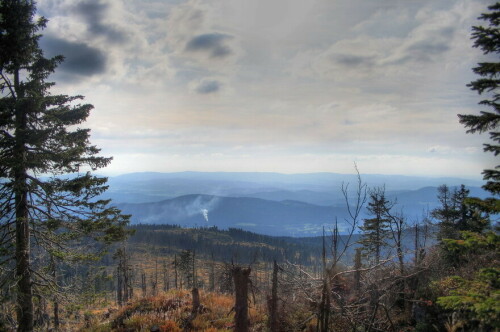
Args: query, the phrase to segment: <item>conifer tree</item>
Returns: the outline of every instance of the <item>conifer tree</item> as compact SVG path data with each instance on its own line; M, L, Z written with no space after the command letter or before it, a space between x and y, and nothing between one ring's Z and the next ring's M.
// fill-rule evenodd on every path
M467 204L469 197L469 190L463 185L452 191L447 185L438 186L438 198L442 206L431 211L431 216L440 221L438 239L459 239L459 231L469 231L480 232L488 225L489 221L488 217L478 211Z
M360 227L363 232L360 242L363 246L363 250L366 256L371 257L376 265L380 263L381 251L386 242L386 241L389 236L389 228L390 220L386 213L391 209L392 205L386 198L385 193L385 188L379 187L369 191L369 199L367 210L373 218L364 219L364 224Z
M500 192L500 164L493 169L487 169L483 171L484 179L488 182L482 187L492 193L493 197L485 199L463 197L462 204L468 211L472 211L474 218L458 224L456 228L461 231L456 238L442 239L441 250L453 268L452 272L458 275L449 276L434 284L441 285L444 292L436 301L442 308L453 312L452 319L460 322L462 330L473 331L491 331L500 329L499 319L498 298L500 291L498 257L500 238L497 231L487 230L490 216L497 216L500 211L500 201L497 197ZM467 128L467 133L483 133L488 132L492 142L484 145L484 151L493 153L496 157L500 152L500 134L498 130L500 123L500 62L482 62L472 70L481 77L467 85L481 95L485 93L490 95L490 99L481 100L480 104L489 107L490 111L481 111L479 115L459 115L460 122ZM492 54L496 60L500 52L500 1L488 7L489 12L483 14L478 18L487 22L488 26L474 26L472 36L474 40L474 47L481 49L485 55Z
M17 306L18 331L33 331L33 297L37 294L42 276L32 263L34 247L39 252L45 252L48 257L74 261L92 256L104 250L104 246L94 244L95 240L106 244L124 238L128 232L123 228L129 220L116 209L109 206L107 200L101 200L97 197L106 189L106 179L93 176L90 171L107 166L112 159L99 156L99 149L89 143L89 129L79 128L89 115L92 105L79 103L83 96L52 95L50 89L55 84L47 81L49 76L63 60L62 56L45 58L39 44L40 32L48 21L42 17L35 20L36 6L33 0L1 0L0 5L0 236L1 260L12 273L2 276L15 285Z
M490 94L491 98L482 100L479 104L489 107L490 111L481 111L479 115L470 114L464 115L459 115L459 121L468 129L467 133L481 133L488 132L492 143L484 144L484 151L493 153L496 157L500 152L500 132L498 131L500 123L500 62L483 62L478 64L473 70L480 78L467 85L481 95L484 93ZM500 52L500 1L495 4L488 7L490 11L481 15L479 19L487 22L488 26L474 26L472 36L474 40L474 47L481 49L485 55L492 54L498 59ZM484 178L487 182L484 188L494 194L500 194L500 164L493 169L487 169L483 171ZM490 209L494 209L497 214L499 210L498 204L490 204Z
M180 255L178 261L178 265L179 269L183 276L185 280L185 284L187 288L191 288L195 287L195 259L194 252L190 250L183 250Z

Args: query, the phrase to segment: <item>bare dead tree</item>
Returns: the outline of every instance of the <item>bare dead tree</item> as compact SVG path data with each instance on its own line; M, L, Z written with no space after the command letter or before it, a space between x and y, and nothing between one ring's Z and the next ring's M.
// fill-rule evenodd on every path
M214 255L212 251L211 253L210 269L209 278L209 290L213 292L214 290L215 292L215 264Z
M113 257L118 260L118 263L116 271L117 283L117 290L116 288L117 296L117 301L119 306L120 306L129 301L132 297L132 290L131 277L132 267L130 266L129 255L124 246L117 250Z
M119 269L117 272L117 289L116 287L117 295L117 303L120 308L123 304L123 275Z
M273 264L272 287L271 296L268 300L269 314L269 318L268 325L271 332L275 332L279 331L278 312L278 265L275 259Z
M420 234L419 226L417 222L415 222L414 227L414 264L416 267L419 263L419 258L420 244L420 240L419 238Z
M357 180L354 193L351 192L349 183L342 183L341 191L345 201L348 214L343 223L348 226L345 235L340 235L338 220L336 219L331 233L331 262L327 256L326 236L323 236L322 267L321 272L315 265L312 272L306 270L299 266L287 261L283 268L283 273L285 280L280 281L287 285L283 287L292 293L297 292L313 310L308 318L301 322L295 328L301 329L305 328L305 324L313 318L317 317L316 331L328 331L332 313L344 314L347 301L347 295L343 289L345 282L337 272L341 269L339 263L344 259L349 249L356 244L353 239L358 229L362 210L367 200L367 186L362 181L356 165ZM361 273L360 267L356 272ZM354 269L348 272L353 273Z
M367 187L366 183L363 183L357 166L355 163L355 168L357 176L356 188L354 195L354 202L349 197L349 183L346 184L342 183L341 189L345 202L348 213L348 217L344 218L344 222L348 225L347 236L344 236L345 240L337 235L338 239L334 242L340 244L340 249L337 249L336 257L338 258L332 264L337 264L341 259L349 248L353 245L352 238L355 233L358 229L359 225L361 212L365 205L367 200Z
M197 274L195 262L195 251L193 248L192 255L192 268L193 288L197 288Z
M143 272L141 274L141 284L142 296L145 297L147 296L147 281L146 274L147 273Z
M407 225L405 216L404 216L403 212L395 213L395 214L389 209L385 212L390 221L389 224L390 232L396 251L396 255L398 259L400 275L404 275L404 267L405 269L404 260L403 235L403 231L407 229Z
M342 183L341 190L349 216L343 220L348 226L346 236L340 236L337 217L335 223L332 233L332 261L329 267L327 267L325 254L323 257L324 273L322 289L322 297L321 306L324 313L318 317L318 321L321 322L319 331L328 331L329 316L331 312L333 303L335 309L343 315L345 312L346 301L345 296L341 291L342 287L338 287L343 283L338 279L339 274L337 273L338 265L345 255L348 250L354 245L353 237L359 227L361 213L367 201L367 186L362 180L356 164L354 165L357 176L357 179L353 199L351 198L349 188L349 183ZM354 270L360 277L360 271L359 267ZM332 289L332 285L336 285L335 289ZM333 302L331 296L333 294Z
M173 264L174 270L174 274L175 280L174 278L175 284L175 289L178 289L178 273L177 269L178 265L177 256L175 253L174 258L174 260L172 264Z
M198 288L193 288L192 291L192 311L198 311L201 305L199 292Z
M239 266L233 266L231 271L234 280L235 294L235 304L234 308L235 314L234 322L235 326L235 332L249 332L248 303L248 292L250 283L250 279L251 267L243 268Z
M165 261L164 260L162 269L163 277L163 291L166 292L169 290L169 279L167 266L167 262Z
M190 315L187 318L183 319L183 323L182 324L184 328L183 330L187 332L193 330L193 321L195 320L199 313L203 311L203 307L200 301L200 296L198 288L194 287L191 292L192 296L192 307Z
M152 295L155 296L157 295L158 285L158 255L155 255L155 261L154 276L151 277Z
M359 292L361 285L361 273L360 269L362 268L361 253L361 248L356 248L354 267L355 272L354 273L354 288L356 292Z
M326 248L324 227L323 226L322 247L322 269L323 267L322 284L321 299L320 304L318 310L318 317L316 329L317 332L327 332L329 327L330 307L330 289L329 270L327 269L326 254ZM338 229L334 229L334 234L338 233ZM336 246L336 239L339 238L334 236L335 240L334 243ZM335 250L334 250L336 255L336 248Z
M156 279L154 274L152 275L150 275L150 279L151 293L152 296L156 296L157 294L157 279Z

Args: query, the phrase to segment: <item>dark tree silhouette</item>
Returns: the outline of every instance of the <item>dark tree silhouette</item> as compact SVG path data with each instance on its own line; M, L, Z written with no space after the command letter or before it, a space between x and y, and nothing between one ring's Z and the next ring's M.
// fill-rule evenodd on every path
M380 262L382 248L386 245L387 238L389 237L389 232L390 220L387 213L392 208L392 203L387 200L385 194L385 188L377 188L370 190L369 194L370 198L367 209L372 217L364 220L364 224L360 227L363 232L362 238L360 242L363 246L363 250L369 258L371 258L377 266Z
M481 77L467 85L479 94L487 93L492 96L488 99L481 100L480 104L489 107L490 111L481 111L479 115L468 114L466 115L459 115L459 121L468 129L467 133L481 133L488 132L492 143L488 143L484 144L484 151L490 152L497 156L500 152L500 134L498 130L500 123L500 93L499 89L500 79L500 62L483 62L478 64L472 71ZM499 2L487 8L491 11L482 15L478 18L487 22L488 26L474 26L472 36L474 43L474 47L481 49L485 55L491 54L497 57L500 53L500 3ZM487 169L483 171L484 178L487 182L484 188L494 194L500 194L500 165L496 165L494 169Z
M123 229L129 220L116 209L108 206L109 201L97 199L106 188L106 179L94 176L89 172L110 164L111 159L99 156L99 149L89 143L89 129L83 129L78 126L85 121L93 107L89 104L78 104L83 96L51 95L50 88L55 84L46 81L64 57L45 58L38 42L41 35L37 33L45 27L47 20L42 17L35 21L35 2L26 0L2 0L0 4L0 179L0 245L3 265L9 265L3 277L14 285L16 290L18 325L18 331L33 331L33 301L41 276L32 263L33 247L49 256L60 260L69 259L75 261L97 253L90 253L91 247L103 252L104 247L92 244L95 240L107 243L125 238L127 232Z

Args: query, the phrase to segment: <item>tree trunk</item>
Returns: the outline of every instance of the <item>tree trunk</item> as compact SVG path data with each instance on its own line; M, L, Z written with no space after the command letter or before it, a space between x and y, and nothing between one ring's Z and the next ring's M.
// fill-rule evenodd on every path
M147 287L146 274L143 272L141 275L141 281L142 297L146 297L147 295Z
M130 285L129 276L130 270L127 253L124 248L123 251L123 302L126 303L131 299L131 296L129 291Z
M192 311L197 313L200 308L201 303L200 302L200 297L198 288L193 288L192 291Z
M419 264L419 229L417 224L415 224L415 228L414 247L415 248L414 255L414 264L416 268Z
M157 295L158 281L158 258L155 258L155 270L153 286L153 295L155 296Z
M214 292L215 290L215 264L213 252L212 251L211 256L210 270L209 283L209 288L211 292Z
M271 332L276 332L279 330L278 313L278 266L275 259L274 262L273 267L272 288L272 292L271 297L269 300L269 327Z
M27 181L26 160L25 131L27 127L27 117L26 110L18 104L16 111L15 135L16 141L14 155L17 162L14 173L16 214L16 266L17 292L17 309L18 331L23 332L29 332L33 331L33 322L34 316L33 309L31 272L30 267L30 235L27 194L28 195ZM15 89L18 101L23 99L23 94L20 90L19 83L19 73L17 70L14 75L15 83Z
M123 281L121 268L121 264L119 264L119 267L117 273L117 303L120 308L123 304Z
M163 291L166 292L167 292L169 288L168 275L167 267L167 263L165 260L163 263Z
M329 325L330 311L330 307L331 303L330 298L330 289L328 281L325 278L323 281L322 294L319 313L318 326L318 331L323 332L328 332Z
M356 292L360 292L361 282L361 272L360 270L362 266L361 257L361 248L357 248L355 253L355 257L354 268L355 269L354 276L354 287Z
M382 219L377 216L377 220L376 237L376 241L375 260L375 265L379 265L380 261L381 251L381 239L380 230L381 224L378 220Z
M193 248L192 259L192 266L193 284L193 288L196 288L197 286L197 279L195 263L195 251Z
M317 330L321 332L327 332L328 330L330 311L330 293L329 272L327 268L326 255L325 233L323 228L323 235L322 242L323 240L322 253L323 277L323 283L321 301L319 311L318 319Z
M248 286L250 282L249 276L251 271L251 268L243 269L237 266L232 268L232 273L234 281L235 291L235 304L234 308L235 312L235 332L249 332L248 306Z
M54 329L57 330L59 329L59 305L57 296L58 296L57 292L54 294L53 301L53 313L54 317L53 319L54 325ZM51 259L52 277L56 288L58 292L59 291L57 273L57 267L56 262L53 255L50 256Z
M53 305L54 305L53 312L54 310L54 326L55 330L58 330L59 328L60 323L59 318L59 306L58 301L55 301Z
M178 289L178 280L177 263L177 257L178 256L174 255L174 265L175 281L175 289Z

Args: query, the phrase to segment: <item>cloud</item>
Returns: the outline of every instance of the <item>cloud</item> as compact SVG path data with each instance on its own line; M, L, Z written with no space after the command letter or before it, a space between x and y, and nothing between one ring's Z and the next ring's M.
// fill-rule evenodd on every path
M452 40L455 29L451 27L445 27L440 29L432 31L432 34L425 39L417 41L408 47L409 51L424 53L434 55L442 53L446 51L450 48L447 42Z
M351 54L337 54L332 56L332 60L342 65L347 66L368 66L370 67L374 65L374 57L372 56L363 56Z
M75 13L83 17L88 25L88 31L95 36L102 36L106 38L108 42L120 44L126 42L126 34L121 30L109 24L104 23L106 20L107 13L109 9L109 3L95 2L81 2L75 6Z
M107 67L107 57L101 50L91 47L84 43L74 42L49 36L44 36L41 40L41 46L42 48L48 56L62 55L65 57L65 61L59 66L60 70L69 74L81 76L91 76L105 72Z
M221 87L221 83L219 81L213 80L203 80L196 86L195 91L200 94L208 94L215 93L219 91Z
M354 80L348 83L363 84L367 78L386 78L384 82L391 82L390 77L401 77L402 71L413 80L427 69L432 73L436 71L431 65L444 62L450 65L449 57L461 46L459 42L468 38L471 10L464 8L462 2L443 7L431 2L425 2L420 6L409 5L405 8L394 7L389 9L381 5L376 12L357 24L338 39L329 44L324 44L320 47L300 51L290 58L290 67L288 71L299 77L319 77L324 79L341 80L345 85L347 78ZM349 75L339 75L340 72L346 73L347 70ZM350 36L349 32L355 33Z
M101 0L90 1L78 0L40 0L41 12L49 18L49 24L43 34L76 44L84 44L95 50L100 50L101 58L105 58L105 68L101 64L100 69L105 69L104 75L96 75L99 71L90 71L93 75L91 80L81 80L78 85L91 87L96 84L132 85L137 89L163 88L167 79L171 78L175 73L168 53L166 41L167 30L165 18L170 5L162 1L150 3L146 6L144 2L139 1ZM58 70L57 77L75 83L74 78L67 71L64 78ZM67 50L54 53L66 56L69 62L73 51ZM90 56L88 60L98 64L97 56ZM59 69L64 69L65 64Z
M190 81L195 78L199 79L203 77L231 73L237 60L241 58L241 37L236 29L229 24L226 18L228 8L217 2L209 2L194 0L188 0L177 4L170 6L165 24L166 39L164 39L169 58L176 67L179 75ZM183 75L189 72L189 78Z
M237 169L266 169L295 167L295 171L326 169L337 164L337 156L322 158L320 154L331 150L344 155L350 171L353 158L365 155L419 155L426 161L453 156L443 146L458 151L464 147L477 147L477 155L481 156L481 137L466 134L456 119L456 114L474 113L478 97L464 86L474 78L470 68L477 64L479 50L471 48L470 26L478 22L474 20L486 7L485 0L427 0L395 3L391 0L342 2L317 0L278 0L274 2L235 0L231 2L196 0L129 0L38 0L50 21L42 41L47 51L67 56L67 61L60 69L74 81L68 86L86 97L98 109L89 120L94 137L106 153L147 154L146 163L140 158L117 159L116 166L128 167L137 161L137 169L144 166L179 170L193 167ZM378 162L380 172L386 164L395 165L390 171L410 166L413 158L401 163L403 156ZM305 149L309 154L305 162L293 157ZM271 159L262 168L251 160ZM177 153L183 161L169 160ZM425 166L433 173L430 161Z
M184 45L187 39L192 38L193 35L198 33L207 28L206 24L207 18L207 8L200 6L199 3L192 1L188 1L188 2L177 5L172 8L168 14L168 18L166 22L167 37L169 43L173 50L178 49Z
M430 153L443 154L448 154L452 152L453 150L451 147L447 146L438 145L434 145L434 146L429 147L427 151Z
M456 29L451 26L453 21L451 17L447 21L441 22L442 26L436 26L429 22L429 25L422 25L415 29L398 48L395 49L393 55L388 57L382 61L386 65L404 65L412 62L416 63L435 62L439 62L443 60L442 56L452 48L453 39Z
M204 52L208 54L212 58L225 58L233 53L231 49L225 44L225 41L232 38L232 36L224 34L218 33L209 33L205 34L199 35L188 41L185 48L186 51L195 52Z

